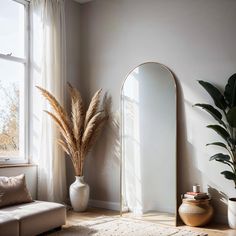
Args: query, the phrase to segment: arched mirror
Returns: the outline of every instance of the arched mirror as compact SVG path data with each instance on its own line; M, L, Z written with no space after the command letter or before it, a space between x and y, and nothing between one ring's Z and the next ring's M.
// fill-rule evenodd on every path
M121 211L127 211L131 212L135 215L141 215L148 216L172 225L176 225L176 187L176 165L176 119L177 115L176 100L177 95L175 79L169 69L161 64L152 62L142 64L129 73L124 82L121 93L121 108L122 126L121 131L122 157L121 180Z

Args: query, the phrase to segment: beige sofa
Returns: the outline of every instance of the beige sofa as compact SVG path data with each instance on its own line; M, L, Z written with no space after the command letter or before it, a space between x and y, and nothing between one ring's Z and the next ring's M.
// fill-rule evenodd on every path
M39 201L34 201L30 203L21 204L3 208L0 209L0 236L32 236L37 235L61 226L65 224L66 218L66 210L64 206L60 204L56 203Z

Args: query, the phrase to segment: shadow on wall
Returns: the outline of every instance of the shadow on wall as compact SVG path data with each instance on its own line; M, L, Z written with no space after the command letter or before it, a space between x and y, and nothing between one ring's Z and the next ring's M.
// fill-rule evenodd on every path
M181 158L180 158L183 153L185 153L186 143L187 138L186 129L186 125L185 108L183 102L184 101L183 90L180 83L178 78L174 72L172 71L173 74L176 80L177 92L177 171L177 209L181 204L181 195L184 191L184 189L182 188L184 180L186 179L184 173L186 173L183 163L185 161ZM183 157L186 156L185 154Z
M208 191L212 199L211 203L214 209L214 216L216 216L215 218L214 220L220 222L225 222L227 215L227 202L228 198L226 194L214 188L209 185L208 186ZM218 217L217 216L221 216L222 217L221 219Z
M113 179L108 178L109 174L106 170L111 170L116 172L118 166L119 171L120 161L120 149L119 130L120 126L119 121L119 112L112 112L112 100L111 96L106 93L104 97L103 104L109 115L109 119L105 125L103 130L99 136L98 141L90 154L86 159L85 168L85 179L90 186L91 193L90 195L90 199L95 200L99 200L104 201L109 200L111 194L114 194L111 187L107 187L112 184L114 185ZM115 176L120 173L114 173ZM109 155L109 159L105 158ZM116 200L119 201L119 199Z
M188 191L191 191L193 184L197 183L202 186L202 173L199 169L197 163L197 156L195 147L189 142L187 132L187 122L186 118L188 115L186 110L186 106L192 109L192 104L184 98L183 88L177 76L172 72L176 78L177 92L177 171L177 210L182 203L181 194L182 194ZM181 222L178 213L177 215L177 222Z
M119 134L120 128L120 112L118 111L114 113L111 112L111 108L109 114L111 114L110 119L109 129L112 131L112 142L114 149L114 156L113 156L115 160L114 160L119 166L120 164L121 155L120 151L121 147L120 140L120 132ZM110 109L111 107L111 96L110 98Z

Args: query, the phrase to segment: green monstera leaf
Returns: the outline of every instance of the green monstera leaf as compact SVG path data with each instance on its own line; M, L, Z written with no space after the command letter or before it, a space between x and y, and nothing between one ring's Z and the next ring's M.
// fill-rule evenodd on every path
M228 143L229 141L230 136L228 132L222 127L218 125L208 125L207 128L209 128L213 130L218 134Z
M205 145L208 146L213 145L222 147L228 150L226 144L225 144L221 142L212 142L214 143L209 143Z
M230 108L235 107L236 105L236 73L234 74L230 77L226 86L225 85L225 90L224 95L227 102Z
M211 157L210 156L210 161L214 160L222 163L228 165L231 169L233 168L233 164L230 160L230 156L225 154L219 153L217 154L216 154Z
M227 108L227 104L224 98L224 97L221 93L216 87L211 84L211 83L200 80L201 81L198 81L201 86L207 91L212 98L216 106L222 110L225 110Z
M223 148L227 150L228 154L218 153L210 157L210 161L216 161L226 165L230 168L230 171L228 170L221 172L221 173L226 179L233 180L236 190L236 73L229 77L226 87L223 95L215 86L208 82L202 81L203 80L198 81L201 86L206 90L213 100L216 107L209 104L204 104L198 103L194 106L200 107L209 113L220 125L208 125L207 128L214 130L217 134L221 136L225 142L216 142L208 143L207 146L217 146ZM218 108L222 110L222 112L218 110Z
M227 116L227 121L229 122L230 126L233 126L231 127L236 128L236 107L234 107L230 109L227 113L226 118Z
M234 173L230 171L224 171L220 173L223 174L226 179L233 180L235 181L236 180L236 176L235 173Z
M230 156L225 154L219 153L217 154L216 154L211 157L210 156L210 161L214 160L218 161L222 161L222 162L226 161L226 162L230 161Z
M222 120L222 114L216 109L211 105L207 104L202 104L198 103L193 106L197 106L202 108L206 111L216 120L222 125L226 128L226 126L224 122Z

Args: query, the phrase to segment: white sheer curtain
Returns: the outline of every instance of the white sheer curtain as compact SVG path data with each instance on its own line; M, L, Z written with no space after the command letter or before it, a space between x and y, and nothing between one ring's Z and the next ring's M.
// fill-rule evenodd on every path
M64 202L66 198L66 185L65 162L64 154L55 141L59 135L57 128L47 115L43 110L50 110L49 105L34 86L39 85L51 92L62 104L64 101L64 91L66 86L65 77L65 28L64 5L64 0L31 0L30 4L31 10L32 35L31 39L32 45L32 53L31 57L32 65L32 69L31 73L32 79L32 118L31 149L32 160L38 164L38 199L43 200L59 202Z

